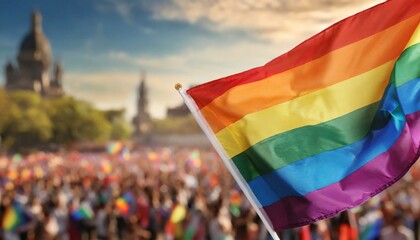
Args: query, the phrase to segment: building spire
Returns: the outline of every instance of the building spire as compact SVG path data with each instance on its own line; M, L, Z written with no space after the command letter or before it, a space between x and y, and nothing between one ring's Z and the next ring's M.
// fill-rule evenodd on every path
M145 71L143 71L141 72L140 85L138 91L138 113L148 113L148 90L146 86L146 77Z
M141 72L141 80L142 82L146 80L146 72L147 71L143 70Z
M140 82L139 93L139 97L143 102L147 102L147 97L146 80L146 74L144 70L142 71L141 72ZM148 104L146 103L142 104L144 105ZM146 107L145 105L144 107Z
M32 31L35 32L42 32L42 17L39 11L37 10L35 10L32 14Z
M134 136L137 138L141 137L143 140L147 141L148 135L150 131L151 125L151 119L148 110L148 90L146 84L146 75L145 71L141 71L140 78L140 83L138 89L137 112L136 116L133 119L134 132Z

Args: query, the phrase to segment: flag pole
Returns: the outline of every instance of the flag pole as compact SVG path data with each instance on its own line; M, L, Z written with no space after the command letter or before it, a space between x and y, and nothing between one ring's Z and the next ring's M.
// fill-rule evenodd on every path
M182 88L182 84L176 83L175 88L179 93L183 99L186 105L207 137L208 138L218 154L221 158L235 180L237 182L247 198L258 215L267 229L271 236L275 240L280 240L280 239L273 227L269 221L265 213L261 211L259 202L241 175L238 170L233 164L231 160L228 156L219 142L208 124L205 120L197 106L188 94Z

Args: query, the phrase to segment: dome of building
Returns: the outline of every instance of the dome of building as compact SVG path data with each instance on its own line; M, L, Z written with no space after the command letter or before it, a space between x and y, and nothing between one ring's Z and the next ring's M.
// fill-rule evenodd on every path
M24 38L21 44L18 56L18 60L19 64L24 64L28 62L41 61L44 67L47 68L51 65L51 47L49 42L42 30L42 18L40 12L34 12L32 16L32 25L30 30L28 34Z

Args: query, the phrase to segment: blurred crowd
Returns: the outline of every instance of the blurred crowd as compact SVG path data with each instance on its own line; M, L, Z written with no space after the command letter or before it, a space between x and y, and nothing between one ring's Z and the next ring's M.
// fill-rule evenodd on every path
M91 153L72 152L52 153L39 152L23 156L17 154L0 156L0 239L9 240L21 239L64 240L95 239L157 239L226 240L231 239L258 240L271 239L260 220L215 152L211 150L161 147L157 148L145 148L129 151L118 146L111 146L108 151ZM332 218L299 228L286 230L278 233L282 240L313 239L337 240L370 239L419 239L420 199L420 168L416 164L407 175L392 187L361 206Z

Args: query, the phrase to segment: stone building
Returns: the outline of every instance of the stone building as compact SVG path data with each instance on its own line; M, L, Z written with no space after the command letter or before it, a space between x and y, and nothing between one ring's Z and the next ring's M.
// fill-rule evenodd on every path
M190 115L190 112L187 106L183 103L175 107L170 108L169 106L167 109L167 117L184 117Z
M53 64L52 59L52 53L50 44L42 29L42 17L39 12L35 11L32 15L30 30L22 40L16 61L18 66L15 66L12 62L8 62L5 66L5 72L6 82L5 86L6 90L28 90L33 91L45 97L56 97L64 94L62 86L63 68L59 62L54 63L53 71L51 77L51 69Z
M191 113L186 104L182 102L182 103L174 107L167 107L167 117L170 118L185 117L191 115ZM192 86L188 87L191 88Z
M151 118L149 113L148 98L148 90L146 86L146 78L144 73L142 73L142 78L141 76L140 84L138 89L137 110L137 112L132 121L134 130L134 138L140 139L143 140L147 140L148 137L151 131L152 123Z

